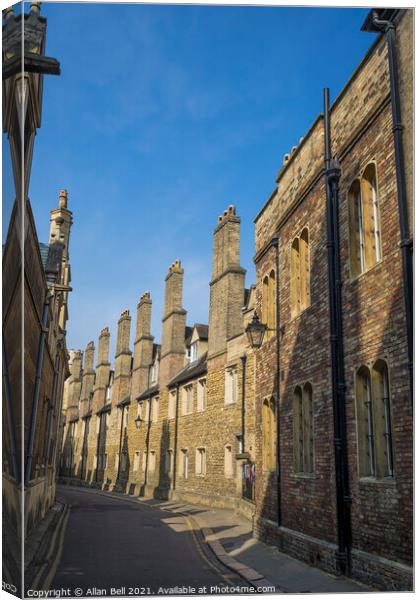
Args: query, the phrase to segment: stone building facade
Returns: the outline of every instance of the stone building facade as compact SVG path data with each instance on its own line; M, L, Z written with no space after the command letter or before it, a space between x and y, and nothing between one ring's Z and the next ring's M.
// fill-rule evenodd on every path
M255 218L256 284L245 290L245 273L239 262L239 218L233 205L220 216L214 232L213 259L208 324L187 325L187 314L183 304L183 269L179 260L170 265L166 279L161 344L156 344L151 332L152 295L146 291L137 307L134 351L129 350L131 315L125 310L119 320L113 369L109 360L110 339L107 327L100 333L95 374L92 341L84 352L72 352L70 377L66 383L66 421L61 467L62 480L149 497L169 498L214 506L233 507L252 519L255 535L278 546L283 551L333 573L344 572L383 589L412 589L412 408L409 295L407 260L412 247L412 11L386 9L370 13L363 29L380 33L331 107L327 107L283 162L273 192ZM254 317L267 328L261 345L251 348L244 330ZM402 124L395 121L395 71L398 79ZM403 165L397 157L400 131L404 155ZM404 203L408 221L404 230ZM389 51L396 50L394 65Z

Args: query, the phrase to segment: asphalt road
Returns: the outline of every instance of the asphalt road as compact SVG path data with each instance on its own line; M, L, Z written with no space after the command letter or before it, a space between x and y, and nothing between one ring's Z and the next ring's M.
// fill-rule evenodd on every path
M89 490L60 486L58 490L58 499L72 505L64 536L59 564L49 587L53 590L68 589L72 596L88 597L106 595L121 596L175 593L186 593L185 588L191 593L217 593L212 587L226 588L246 585L242 579L219 563L194 528L193 523L181 515L170 513L155 507L146 506L123 497L116 498L104 496Z

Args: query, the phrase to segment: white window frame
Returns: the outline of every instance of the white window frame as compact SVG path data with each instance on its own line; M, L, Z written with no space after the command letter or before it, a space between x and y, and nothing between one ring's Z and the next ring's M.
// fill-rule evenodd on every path
M198 356L198 341L196 341L190 345L190 361L191 363L197 360Z

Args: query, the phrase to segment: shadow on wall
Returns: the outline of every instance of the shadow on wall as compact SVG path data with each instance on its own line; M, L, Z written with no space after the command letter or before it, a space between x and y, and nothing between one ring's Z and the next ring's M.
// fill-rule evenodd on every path
M164 419L162 427L162 431L160 443L160 458L159 471L158 484L154 491L153 496L156 498L165 499L165 500L169 498L169 493L171 482L170 475L171 463L170 456L167 451L170 447L170 436L169 423L167 419ZM175 460L174 456L172 460Z

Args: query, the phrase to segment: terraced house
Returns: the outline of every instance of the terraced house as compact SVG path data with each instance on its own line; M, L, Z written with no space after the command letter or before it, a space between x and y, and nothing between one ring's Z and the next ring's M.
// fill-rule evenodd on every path
M239 218L233 205L220 216L215 230L208 324L187 325L187 313L183 305L183 270L179 260L170 265L166 279L161 344L156 344L151 333L152 298L148 291L139 300L133 353L129 347L131 316L124 310L119 320L113 371L109 361L109 330L100 333L96 371L92 341L84 353L72 352L71 376L66 383L66 419L61 471L63 480L141 495L180 499L199 504L233 507L252 519L255 535L290 554L333 573L346 573L383 589L412 589L412 197L413 15L411 10L380 9L371 11L362 27L366 35L377 34L372 46L330 107L328 90L324 90L324 109L296 147L284 157L273 192L255 217L255 285L245 289L245 272L239 261Z

